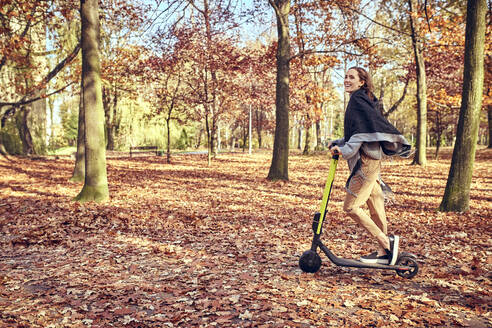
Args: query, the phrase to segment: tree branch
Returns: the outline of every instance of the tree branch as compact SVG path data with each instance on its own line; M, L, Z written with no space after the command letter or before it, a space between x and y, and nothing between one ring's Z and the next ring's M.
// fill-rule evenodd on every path
M25 27L20 36L21 38L25 37L31 26L31 20L28 20ZM7 54L4 54L4 55L0 61L0 71L2 68L5 64L7 60ZM32 10L31 15L32 16L34 16L34 14L37 8L37 5L35 5Z
M274 10L276 14L277 17L281 17L280 9L279 8L275 3L273 0L268 0L268 1Z
M205 14L205 11L198 7L193 0L188 0L189 4L194 8L200 13L203 15Z
M328 50L308 50L300 52L294 55L289 58L289 61L302 56L314 54L333 53L345 53L345 54L359 57L364 55L364 52L360 53L356 53L345 50L335 49L332 49ZM340 46L346 44L353 42L354 41L352 41L341 44Z
M50 80L60 72L63 68L74 60L78 54L81 48L81 43L79 42L72 52L64 59L45 77L41 83L47 84Z
M343 8L350 10L367 19L375 24L387 29L395 32L401 34L408 36L411 36L411 34L405 32L394 28L377 21L364 14L360 11L347 5L339 4L340 7Z
M81 43L79 42L72 52L49 72L44 79L28 92L28 94L32 94L35 91L40 89L46 85L50 81L67 65L76 57L81 48ZM41 98L39 98L31 101L25 100L27 97L27 95L15 102L0 102L0 108L6 106L12 106L16 107L16 105L20 106L37 100ZM65 89L68 85L58 91ZM72 83L68 84L71 85Z
M425 0L424 7L425 14L428 27L429 32L432 33L430 24L430 20L428 15L427 4L427 0Z
M11 115L14 115L16 112L20 107L36 101L41 99L50 97L52 95L60 92L67 88L69 86L75 83L71 81L71 83L55 91L45 95L41 95L37 97L26 100L25 99L24 101L25 97L21 101L13 103L0 103L0 110L2 107L9 106L13 106L4 113L2 114L1 119L1 128L5 127L5 122L7 118Z
M7 106L11 106L15 108L34 102L41 99L47 98L66 89L68 87L75 83L76 82L72 82L57 90L47 94L43 94L39 96L25 100L26 96L25 96L20 100L16 102L0 102L0 108Z
M443 104L437 102L432 100L432 99L427 98L427 101L437 106L449 109L460 109L460 107L458 106L450 106Z
M391 113L395 111L403 101L406 95L409 83L409 79L407 77L406 81L402 95L391 107L389 110L384 113L383 114L384 117L388 117Z

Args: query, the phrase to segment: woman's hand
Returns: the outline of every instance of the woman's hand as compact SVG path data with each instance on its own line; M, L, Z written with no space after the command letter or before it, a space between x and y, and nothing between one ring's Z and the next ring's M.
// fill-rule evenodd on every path
M335 145L331 147L330 150L331 154L334 155L342 155L340 149L337 145Z

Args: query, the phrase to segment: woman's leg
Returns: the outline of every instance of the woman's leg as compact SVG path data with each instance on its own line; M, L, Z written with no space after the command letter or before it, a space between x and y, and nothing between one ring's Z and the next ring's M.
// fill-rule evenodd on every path
M367 201L368 206L371 218L381 231L387 236L387 222L384 204L384 195L381 188L380 183L376 182L373 188L370 196ZM378 255L384 255L386 250L380 245L378 251Z
M349 188L351 192L347 193L344 203L344 211L357 222L363 226L378 242L382 249L390 249L389 241L386 235L387 231L386 218L384 214L384 199L379 199L372 193L378 193L378 188L381 190L377 181L380 170L380 161L372 159L362 154L361 156L362 166L361 168L362 174L357 174L353 176L350 182ZM377 206L372 209L378 212L378 216L375 216L375 222L360 207L367 202ZM371 196L373 196L372 200L368 202ZM381 212L381 204L383 212Z

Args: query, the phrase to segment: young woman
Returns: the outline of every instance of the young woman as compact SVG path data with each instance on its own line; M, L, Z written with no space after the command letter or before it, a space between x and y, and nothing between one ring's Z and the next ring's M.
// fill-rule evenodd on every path
M384 155L390 156L397 155L408 158L411 146L395 127L389 123L377 108L377 100L373 93L373 86L370 76L362 67L352 67L347 71L344 82L345 91L351 95L344 117L344 138L329 142L332 154L339 153L347 161L351 173L346 184L347 192L344 203L344 211L357 222L363 226L378 243L378 250L360 258L360 262L371 263L377 263L394 265L398 257L399 236L387 235L387 223L384 205L384 196L381 188L385 186L380 177L381 160ZM368 205L370 216L360 208L364 203Z

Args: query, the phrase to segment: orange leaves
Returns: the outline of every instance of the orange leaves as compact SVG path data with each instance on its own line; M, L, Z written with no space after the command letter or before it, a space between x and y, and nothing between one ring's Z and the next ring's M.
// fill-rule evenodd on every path
M455 94L449 95L446 90L446 89L442 88L434 92L433 93L432 89L429 95L432 100L429 104L429 108L436 110L443 110L447 108L450 109L454 108L455 109L460 106L461 100L461 94Z
M274 183L265 179L271 157L269 152L244 155L240 153L222 154L208 167L204 156L176 156L171 166L162 157L108 158L108 175L112 199L105 204L78 204L70 200L81 186L68 182L73 164L69 159L44 159L36 161L19 158L12 163L0 162L0 308L0 326L129 327L272 327L276 326L393 327L487 326L490 291L487 275L491 270L492 260L488 254L488 219L491 215L489 191L492 151L478 148L473 181L484 181L471 190L471 213L435 213L444 187L452 150L447 148L439 161L431 160L425 169L398 160L383 163L383 177L396 193L396 203L388 208L389 230L403 236L401 249L416 253L422 264L421 274L411 281L398 278L394 273L336 267L324 256L321 270L314 275L302 273L297 264L300 254L311 246L311 215L317 210L328 166L327 153L307 157L290 154L290 182ZM339 165L322 238L338 256L356 258L376 246L358 225L345 216L342 209L345 179L349 173L345 165Z
M327 67L334 67L335 65L340 63L340 61L337 57L333 56L325 55L311 55L313 56L308 56L305 61L305 65L310 66L315 66L324 65Z

